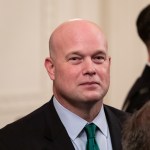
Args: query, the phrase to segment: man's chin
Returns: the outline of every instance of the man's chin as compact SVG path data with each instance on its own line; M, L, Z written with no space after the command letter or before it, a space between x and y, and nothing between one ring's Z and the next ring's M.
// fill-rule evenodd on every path
M87 95L84 97L85 101L92 102L96 102L101 100L101 96L93 94L89 95Z

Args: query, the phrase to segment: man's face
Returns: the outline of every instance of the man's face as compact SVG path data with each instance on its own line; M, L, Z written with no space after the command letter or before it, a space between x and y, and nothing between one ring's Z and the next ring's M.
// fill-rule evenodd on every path
M50 77L54 82L54 93L58 99L61 99L70 102L74 103L79 102L83 103L86 102L94 102L102 100L104 96L107 92L109 87L110 73L110 59L107 53L107 47L106 42L102 34L98 33L92 29L88 32L84 31L84 27L80 32L73 31L67 32L62 32L57 39L57 43L55 46L55 53L53 58L53 63L54 67L53 76Z

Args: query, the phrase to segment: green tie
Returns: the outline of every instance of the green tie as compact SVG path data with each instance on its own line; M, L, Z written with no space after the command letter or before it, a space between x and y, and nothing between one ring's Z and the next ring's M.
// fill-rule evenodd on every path
M99 150L99 148L95 138L96 125L92 123L90 124L85 126L85 130L87 135L87 141L86 150Z

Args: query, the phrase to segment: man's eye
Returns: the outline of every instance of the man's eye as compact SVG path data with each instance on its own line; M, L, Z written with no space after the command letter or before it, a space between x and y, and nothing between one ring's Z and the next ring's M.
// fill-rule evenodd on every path
M71 57L70 60L80 60L80 58L78 57Z
M103 63L105 61L105 57L101 56L96 56L95 58L94 56L94 61L98 63Z
M82 58L80 57L70 57L69 60L72 64L79 64L81 62Z

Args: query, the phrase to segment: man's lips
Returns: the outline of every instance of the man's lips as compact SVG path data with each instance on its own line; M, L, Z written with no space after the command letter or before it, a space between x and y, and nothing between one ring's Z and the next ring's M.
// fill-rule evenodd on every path
M89 82L84 82L79 85L96 85L94 84L99 85L101 85L97 82L93 81Z

